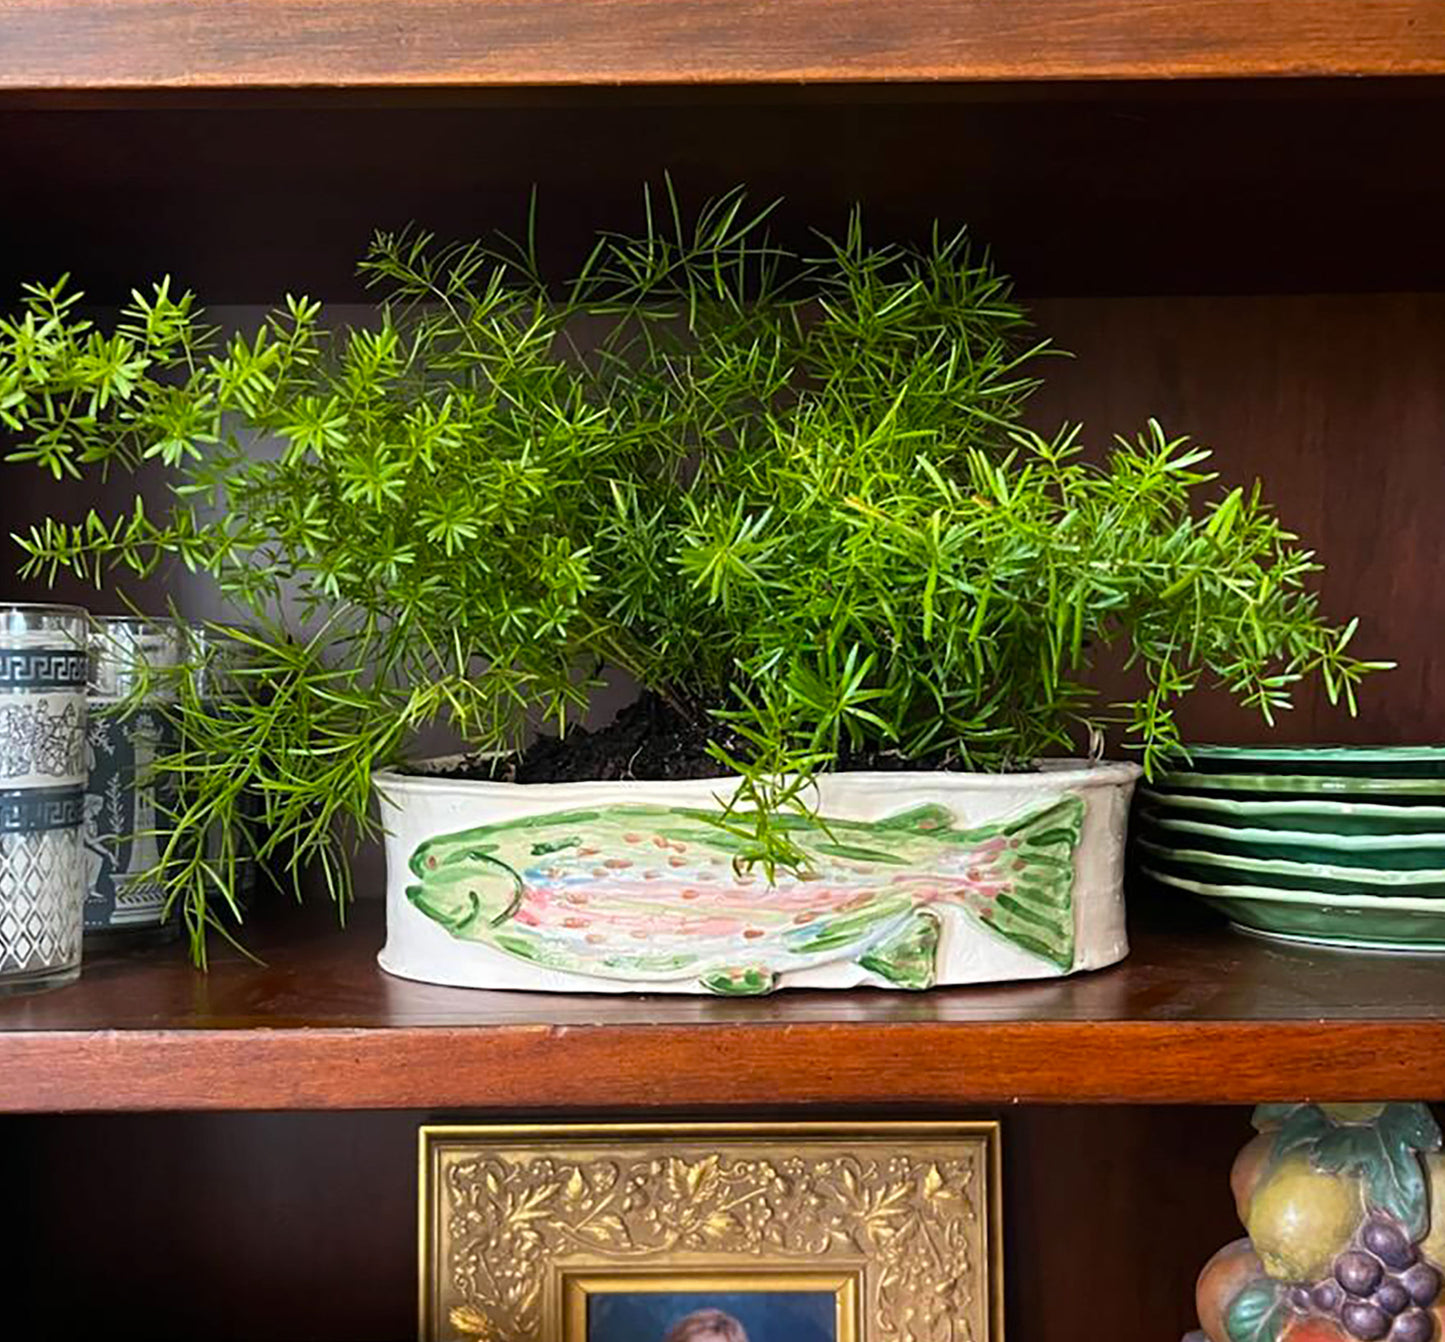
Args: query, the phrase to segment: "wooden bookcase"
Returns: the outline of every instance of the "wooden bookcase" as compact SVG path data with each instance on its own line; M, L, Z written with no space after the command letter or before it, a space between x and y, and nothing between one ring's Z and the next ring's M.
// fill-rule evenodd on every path
M1263 476L1284 515L1327 559L1326 604L1363 615L1360 649L1400 660L1350 722L1310 695L1281 727L1286 739L1404 742L1445 740L1445 190L1445 6L1437 0L1009 0L575 0L310 0L0 0L0 293L68 269L102 307L167 271L213 304L265 304L292 290L339 302L361 298L351 267L372 229L415 220L445 236L516 227L536 182L547 254L565 259L596 226L632 219L641 182L668 172L691 199L745 181L761 199L784 194L792 225L837 224L856 200L879 236L916 237L934 218L973 225L1065 350L1031 413L1042 426L1082 418L1099 444L1154 416L1213 445L1227 477ZM257 929L264 968L226 957L203 979L169 951L103 956L66 992L0 1004L0 1174L22 1248L0 1272L16 1337L404 1339L414 1326L414 1128L434 1116L1000 1115L1005 1121L1008 1326L1011 1342L1155 1342L1191 1327L1194 1272L1236 1230L1225 1177L1254 1099L1445 1099L1445 961L1319 953L1259 943L1137 891L1131 960L1117 970L1064 982L910 996L797 995L756 1002L555 999L468 993L388 980L373 966L381 920L371 900L337 933L325 913L277 909ZM3 530L93 496L7 467ZM1202 702L1187 723L1197 738L1247 740L1258 728L1219 702Z

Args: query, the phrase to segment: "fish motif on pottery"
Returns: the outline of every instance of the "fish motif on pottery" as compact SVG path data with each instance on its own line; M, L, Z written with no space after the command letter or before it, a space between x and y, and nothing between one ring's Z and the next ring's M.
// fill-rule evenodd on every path
M1085 807L1078 796L1064 795L992 823L961 829L947 807L926 804L876 822L794 816L781 819L808 862L770 884L762 874L734 867L744 844L718 825L722 812L637 803L585 808L511 820L428 839L411 854L410 903L457 938L478 942L546 968L623 981L694 980L712 992L731 996L769 993L780 973L849 958L892 986L920 989L933 985L943 906L963 911L968 927L980 937L998 937L1068 973L1075 961L1073 882Z

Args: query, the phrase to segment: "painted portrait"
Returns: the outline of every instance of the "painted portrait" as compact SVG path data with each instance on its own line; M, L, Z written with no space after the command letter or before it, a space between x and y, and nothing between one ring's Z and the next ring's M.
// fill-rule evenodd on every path
M836 1294L827 1290L764 1290L740 1292L620 1291L594 1295L588 1301L586 1342L838 1342Z

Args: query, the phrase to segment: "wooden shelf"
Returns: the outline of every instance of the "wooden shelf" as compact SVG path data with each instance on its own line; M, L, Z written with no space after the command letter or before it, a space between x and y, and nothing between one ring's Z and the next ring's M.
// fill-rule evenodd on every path
M1146 6L1123 0L791 0L761 6L749 0L441 0L403 4L371 0L0 0L0 89L396 88L823 81L959 81L1433 74L1445 72L1445 23L1436 0L1159 0Z
M75 988L0 1004L0 1111L480 1108L488 1112L811 1105L957 1105L1022 1101L1231 1102L1294 1098L1432 1098L1445 1096L1445 962L1438 958L1356 955L1269 944L1239 936L1206 918L1136 930L1134 954L1116 969L1067 980L915 995L795 993L754 1001L683 998L596 998L477 992L410 983L385 976L373 962L381 937L379 906L368 901L344 933L295 916L281 923L287 938L262 945L268 968L230 957L204 977L187 968L179 949L98 957Z

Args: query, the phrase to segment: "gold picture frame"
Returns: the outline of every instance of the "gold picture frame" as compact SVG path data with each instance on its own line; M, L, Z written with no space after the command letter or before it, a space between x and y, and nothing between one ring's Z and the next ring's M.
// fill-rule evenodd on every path
M1001 1139L997 1122L661 1123L423 1126L419 1134L420 1337L426 1342L588 1342L589 1303L603 1295L830 1292L836 1301L834 1342L1002 1342Z

